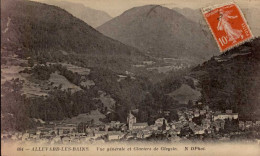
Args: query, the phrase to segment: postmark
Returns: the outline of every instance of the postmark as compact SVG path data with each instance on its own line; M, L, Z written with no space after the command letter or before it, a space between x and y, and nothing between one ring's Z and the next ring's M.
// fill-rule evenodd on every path
M204 8L201 9L201 10L206 21L216 41L221 52L224 52L249 40L253 38L253 35L240 9L236 4L232 2L233 3L228 3L220 5L211 6Z

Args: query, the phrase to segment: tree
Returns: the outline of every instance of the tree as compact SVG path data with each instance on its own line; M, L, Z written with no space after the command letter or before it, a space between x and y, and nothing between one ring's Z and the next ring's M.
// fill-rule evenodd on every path
M33 67L34 65L34 61L31 57L30 59L29 57L28 62L29 67Z
M193 104L192 100L189 100L187 105L188 105L189 108L192 108L193 106Z
M94 123L94 119L91 119L91 125L95 124Z

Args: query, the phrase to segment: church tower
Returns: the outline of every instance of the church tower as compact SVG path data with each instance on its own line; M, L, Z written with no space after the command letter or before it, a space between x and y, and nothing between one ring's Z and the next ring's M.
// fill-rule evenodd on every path
M128 117L127 118L128 128L129 130L133 130L133 124L136 123L136 118L131 112L130 110Z

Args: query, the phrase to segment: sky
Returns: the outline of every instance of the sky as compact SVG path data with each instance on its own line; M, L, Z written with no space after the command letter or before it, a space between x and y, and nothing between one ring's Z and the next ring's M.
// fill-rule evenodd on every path
M65 1L84 4L86 6L97 10L101 10L106 12L113 17L119 16L121 14L125 11L129 9L134 7L152 4L161 5L165 7L172 8L176 7L183 8L188 8L197 9L208 6L218 4L235 1L234 2L239 6L243 8L252 8L250 7L259 8L260 10L260 0L52 0L55 1ZM35 1L44 1L42 0L32 0Z

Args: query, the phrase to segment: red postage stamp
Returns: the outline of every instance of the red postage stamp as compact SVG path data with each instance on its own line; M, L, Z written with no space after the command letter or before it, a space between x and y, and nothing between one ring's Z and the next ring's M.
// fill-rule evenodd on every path
M253 38L253 35L241 11L237 5L233 3L229 3L229 4L208 7L202 9L202 12L207 23L210 28L215 39L221 52L223 52L243 43Z

